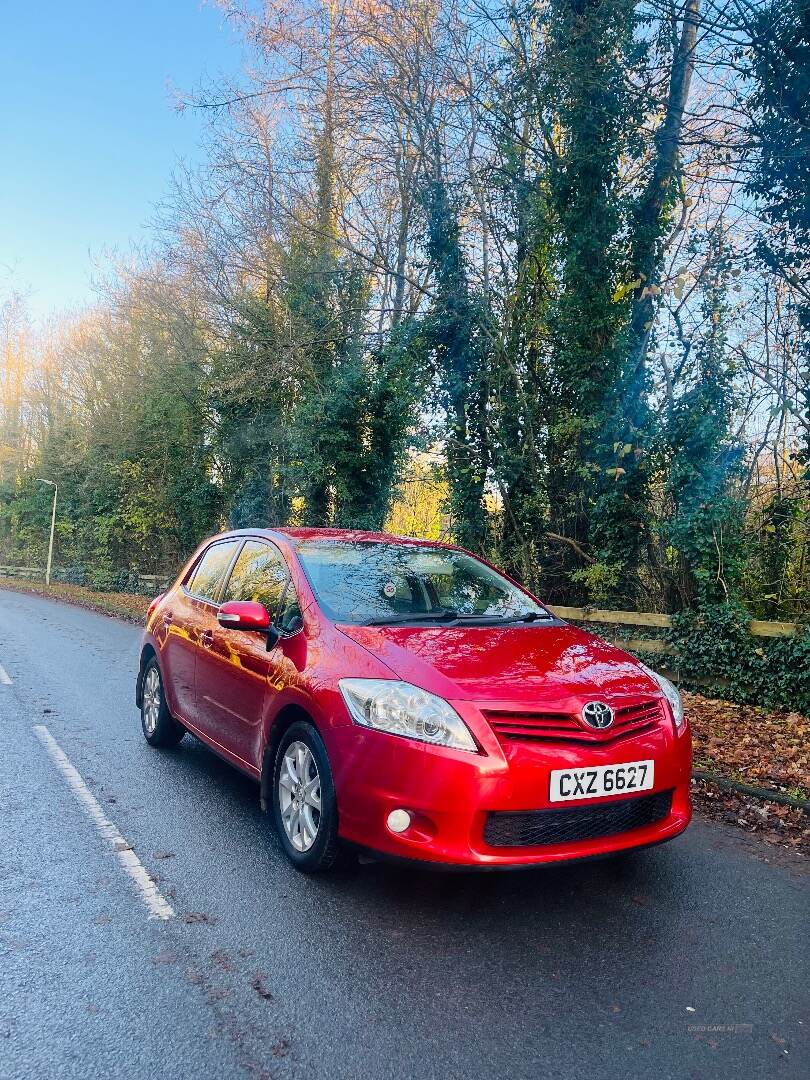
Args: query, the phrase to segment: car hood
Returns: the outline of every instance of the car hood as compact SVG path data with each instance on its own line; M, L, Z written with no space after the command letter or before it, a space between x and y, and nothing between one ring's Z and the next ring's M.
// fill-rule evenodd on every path
M387 665L398 677L444 697L487 703L504 702L556 708L600 697L612 704L640 697L660 696L660 689L634 658L581 629L567 624L527 625L504 627L480 626L372 627L340 626L340 630Z

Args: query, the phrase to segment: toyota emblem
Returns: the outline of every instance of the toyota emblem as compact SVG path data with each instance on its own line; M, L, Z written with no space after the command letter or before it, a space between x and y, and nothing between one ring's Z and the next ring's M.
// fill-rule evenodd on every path
M614 718L614 714L612 708L608 705L599 701L591 701L584 705L582 712L582 717L585 723L592 728L600 730L608 728L613 724Z

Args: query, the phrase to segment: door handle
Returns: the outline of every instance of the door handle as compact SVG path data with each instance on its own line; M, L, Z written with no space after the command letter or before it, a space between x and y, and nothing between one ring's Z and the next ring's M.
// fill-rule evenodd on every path
M204 630L201 635L201 642L204 648L211 648L213 644L213 632L210 630Z

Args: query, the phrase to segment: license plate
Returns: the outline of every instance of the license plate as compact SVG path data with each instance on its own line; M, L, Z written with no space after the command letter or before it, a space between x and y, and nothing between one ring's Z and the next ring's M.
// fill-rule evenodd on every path
M652 789L654 780L654 760L646 760L627 763L578 769L553 770L550 775L550 801L555 802L604 797Z

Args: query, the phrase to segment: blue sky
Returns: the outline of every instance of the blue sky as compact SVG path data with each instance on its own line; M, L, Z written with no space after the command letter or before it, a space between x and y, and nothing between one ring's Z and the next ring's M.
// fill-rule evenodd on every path
M170 86L188 90L224 72L236 77L241 63L240 45L215 6L196 0L37 0L21 4L0 0L0 85L3 105L0 111L0 298L14 288L28 294L29 307L35 317L92 300L93 258L107 248L124 249L147 238L153 205L166 193L177 159L196 160L204 119L193 110L175 111Z

